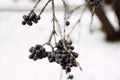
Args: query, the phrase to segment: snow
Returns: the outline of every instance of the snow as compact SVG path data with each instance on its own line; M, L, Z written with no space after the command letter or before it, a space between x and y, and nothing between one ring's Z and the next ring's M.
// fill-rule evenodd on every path
M22 15L27 13L29 12L15 12L3 11L5 12L0 12L0 61L0 80L51 80L59 80L61 72L61 69L59 65L55 63L49 63L47 59L45 59L39 60L35 62L27 58L29 54L28 49L32 46L39 43L41 44L47 41L48 38L51 31L51 19L50 12L45 12L42 16L42 17L41 21L37 24L31 27L26 25L27 26L22 26L21 23L22 19ZM98 31L100 28L100 23L96 16L94 18L92 29L93 28L97 30L92 34L91 35L89 31L90 17L88 11L86 11L80 25L80 36L78 36L78 28L76 28L72 35L72 39L74 43L75 49L75 51L79 53L79 58L76 60L79 61L81 66L83 69L83 71L80 71L79 68L72 68L72 72L71 73L69 73L74 75L74 80L120 80L120 68L119 70L120 64L120 45L119 47L120 42L110 43L103 40L105 36L102 32ZM4 1L0 0L0 4L7 4L12 5L8 2L10 2L13 4L10 0ZM59 19L61 18L62 14L61 12L57 12L58 18ZM61 80L65 80L67 75L62 70L63 74L63 79ZM76 14L74 18L70 20L73 21L77 18L79 14ZM22 1L20 2L24 2L24 0ZM80 39L77 38L81 37L80 38Z

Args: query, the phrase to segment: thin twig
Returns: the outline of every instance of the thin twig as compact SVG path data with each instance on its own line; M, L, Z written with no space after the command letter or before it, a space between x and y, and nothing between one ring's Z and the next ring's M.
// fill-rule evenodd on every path
M51 44L52 37L54 36L55 43L56 45L56 40L55 33L56 35L55 26L55 13L54 0L49 0L43 8L45 8L41 10L43 11L41 12L43 12L48 3L51 1L52 1L52 7L53 19L52 18L53 25L53 29L49 38L48 42L47 42L44 44L43 43L43 47L45 45L47 45L51 46L53 52L54 50L54 48Z
M80 18L79 18L71 29L68 35L70 35L73 31L77 25L79 22L80 24L80 22L85 11L87 7L87 5L83 10L80 16Z
M51 47L52 51L53 52L54 52L54 48L50 42L49 41L40 46L50 45L49 46Z
M55 11L54 0L52 0L52 10L53 20L52 18L53 24L53 29L55 32Z
M52 35L54 35L55 45L57 43L56 40L56 35L55 37L56 32L55 27L55 19L56 21L55 12L55 7L54 0L52 0L52 8L53 20L52 18L53 24L53 30L54 34Z
M79 62L75 61L80 70L82 71L82 69Z
M91 19L90 24L90 28L89 26L90 32L92 32L91 28L92 26L93 18L95 11L96 7L93 7Z
M69 19L74 12L80 8L86 5L87 4L83 4L81 5L80 5L68 12L69 14L69 16L67 18Z
M41 0L38 0L38 1L30 12L28 16L30 16L33 12Z
M64 27L63 31L64 35L62 43L65 50L70 54L71 54L68 50L65 43L65 37L66 31L66 27L67 15L67 5L64 0L62 0L64 8L64 25L63 29Z
M52 39L53 35L55 35L56 32L53 30L51 34L47 43L48 44L50 44Z
M64 35L63 39L65 40L66 28L66 22L67 18L66 20L67 16L67 5L64 0L62 0L64 8L64 25L63 29L64 27L63 31Z
M62 40L62 32L61 29L62 31L61 26L58 20L57 19L56 17L55 19L56 23L58 27L58 30L61 38Z
M44 11L46 7L50 2L52 0L48 0L48 1L44 6L40 12L39 15L41 15Z

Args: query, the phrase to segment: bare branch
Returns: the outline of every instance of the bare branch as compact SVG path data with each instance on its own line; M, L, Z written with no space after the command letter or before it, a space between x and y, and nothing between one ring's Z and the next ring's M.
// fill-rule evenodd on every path
M38 0L38 1L30 12L28 16L30 16L33 12L41 0Z
M69 16L68 17L68 20L74 12L82 7L86 5L87 4L84 4L80 5L68 12Z
M48 1L44 6L40 12L39 15L41 15L44 11L46 7L50 2L52 0L48 0Z

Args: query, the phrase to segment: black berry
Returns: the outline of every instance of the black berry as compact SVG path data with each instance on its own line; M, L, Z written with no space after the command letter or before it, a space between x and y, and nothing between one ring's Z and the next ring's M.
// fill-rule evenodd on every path
M68 21L66 21L66 26L69 26L70 24L70 22Z
M26 21L22 21L22 25L25 25L26 23Z

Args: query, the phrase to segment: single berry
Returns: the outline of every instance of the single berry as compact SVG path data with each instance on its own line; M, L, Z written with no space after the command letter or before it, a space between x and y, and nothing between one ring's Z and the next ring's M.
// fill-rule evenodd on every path
M36 54L40 54L41 51L40 50L36 50Z
M33 59L35 62L38 58L37 59L36 55L34 55Z
M41 46L37 44L35 45L35 49L39 49Z
M22 21L22 25L25 25L26 23L26 21Z
M69 49L74 50L74 47L72 46L69 47L71 48Z
M29 59L33 59L34 55L32 53L30 56L29 54Z
M73 67L74 65L75 64L71 62L67 65L70 67Z
M70 24L70 22L68 21L66 21L66 26L69 26Z
M64 59L68 56L65 54L61 54L61 58Z
M59 59L57 58L56 57L55 62L59 64Z
M32 47L29 49L29 52L33 52L35 49L36 48Z
M66 73L67 73L71 72L71 68L69 67L66 68Z
M43 58L47 57L48 53L46 52L43 53Z
M78 53L73 53L73 55L76 59L79 55Z
M38 23L38 20L37 19L33 19L34 24L35 23Z
M76 62L74 62L74 67L77 67L78 66Z
M66 78L69 79L73 79L74 76L72 75L70 75Z
M37 18L35 19L40 20L41 17L39 15L35 17Z
M67 43L68 45L72 45L72 41L68 41Z
M55 49L55 54L57 54L61 53L61 50L57 49L56 51Z
M47 57L49 58L53 57L51 55L51 52L47 52Z
M66 66L66 63L64 62L60 62L61 67L64 66Z
M27 24L30 26L32 26L33 23L31 21L27 21Z
M54 62L54 58L50 57L52 58L48 58L49 62Z
M70 49L71 47L71 45L66 45L67 49Z
M29 16L25 15L23 15L23 19L27 21L29 20Z
M65 70L66 66L64 65L63 64L62 69Z
M70 61L74 61L75 59L75 57L74 56L70 56Z
M64 50L63 49L62 54L67 54L67 52L68 51Z
M56 59L57 58L61 58L61 54L55 54Z
M45 51L45 48L41 47L40 49L41 51Z
M66 63L69 63L70 62L70 58L68 56L65 60Z

